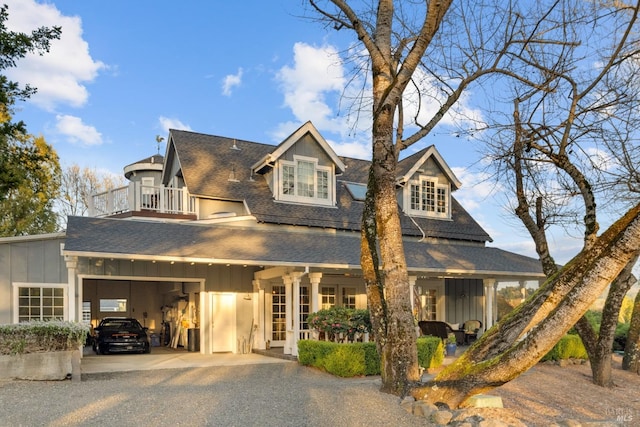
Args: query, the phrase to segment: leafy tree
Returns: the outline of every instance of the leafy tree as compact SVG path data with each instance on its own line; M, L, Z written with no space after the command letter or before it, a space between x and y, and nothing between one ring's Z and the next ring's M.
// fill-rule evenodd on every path
M545 79L556 76L555 70L545 76L537 62L567 59L576 43L563 30L568 20L596 25L598 18L590 14L565 16L570 10L584 11L585 3L577 1L527 2L397 2L386 0L348 4L342 0L308 0L319 17L336 29L346 29L354 33L366 52L371 75L372 159L363 219L361 263L366 284L374 335L381 355L382 390L401 395L409 392L419 398L456 407L470 396L509 381L536 363L573 325L634 256L640 242L640 206L633 207L600 236L594 235L589 246L541 287L535 294L481 337L468 351L425 386L414 386L418 379L415 344L409 296L409 286L396 198L397 165L400 152L430 133L472 83L484 84L496 76L522 81L534 88L548 83ZM424 118L420 113L421 98L409 124L405 123L405 92L410 86L422 89L421 81L437 81L437 95L428 94L436 112ZM550 46L560 46L560 53L544 56ZM635 21L637 6L630 11L630 27Z
M16 122L12 121L13 107L16 102L25 100L35 93L36 89L28 85L21 87L17 82L11 81L2 73L5 69L15 67L17 61L30 53L44 54L49 51L50 40L59 39L61 32L61 27L46 28L42 26L28 34L20 32L8 31L6 25L8 18L8 6L4 5L0 7L0 216L0 235L10 236L54 231L56 222L51 200L56 195L58 174L60 170L56 153L41 137L34 137L27 134L25 125L22 121Z
M59 228L63 229L66 228L67 216L83 216L87 214L89 207L89 199L91 195L112 189L124 185L124 178L120 176L116 177L110 174L103 174L94 169L86 168L82 168L76 164L73 164L62 171L60 183L60 192L59 196L56 200L56 210L59 215Z

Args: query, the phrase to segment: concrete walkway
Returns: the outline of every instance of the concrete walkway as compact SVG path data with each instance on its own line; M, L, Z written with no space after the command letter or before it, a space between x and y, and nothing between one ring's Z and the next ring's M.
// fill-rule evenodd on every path
M85 347L81 361L81 374L88 374L114 372L145 371L149 370L223 366L236 366L262 364L298 363L280 358L251 353L247 354L217 353L212 355L205 355L195 352L189 352L181 348L175 349L164 347L153 347L151 354L118 354L96 355L90 347Z

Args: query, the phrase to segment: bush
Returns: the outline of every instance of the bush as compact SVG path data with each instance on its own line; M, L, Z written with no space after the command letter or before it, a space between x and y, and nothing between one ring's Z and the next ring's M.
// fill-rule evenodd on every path
M363 333L371 331L371 324L368 310L358 309L352 309L341 307L333 307L329 309L323 309L313 313L310 313L307 319L310 328L322 333L331 341L335 341L340 334L350 342L354 341L356 333Z
M332 374L343 377L378 375L380 374L380 359L375 342L361 343L347 343L343 344L330 342L311 340L299 340L298 345L298 360L302 365L315 367L326 371ZM434 368L440 366L444 359L444 350L441 338L427 336L418 339L417 344L419 365L424 368Z
M444 359L444 350L442 340L438 337L428 336L424 336L417 339L418 362L420 366L426 369L438 367L441 365Z
M579 336L571 334L567 334L560 339L552 349L542 359L542 361L546 361L553 360L553 361L569 359L586 359L588 358L586 350Z
M14 324L0 325L0 354L4 355L54 351L61 351L77 349L83 345L90 327L80 323L57 321L37 321L24 323Z
M326 371L337 376L348 377L364 375L380 375L380 359L376 349L376 345L372 342L366 343L360 343L342 344L330 342L311 340L300 340L298 343L298 360L302 365L315 367Z
M364 375L366 370L365 359L365 355L362 349L357 348L353 345L349 344L339 344L335 349L324 358L323 365L324 368L327 372L340 377L352 377L362 375Z

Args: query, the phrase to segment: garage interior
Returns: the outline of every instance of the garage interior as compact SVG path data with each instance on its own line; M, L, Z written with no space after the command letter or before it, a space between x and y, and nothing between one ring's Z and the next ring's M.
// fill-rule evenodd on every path
M134 317L144 326L148 328L152 346L167 346L193 351L199 351L200 293L200 282L117 280L93 279L84 278L83 283L83 321L90 322L92 327L96 327L103 317Z

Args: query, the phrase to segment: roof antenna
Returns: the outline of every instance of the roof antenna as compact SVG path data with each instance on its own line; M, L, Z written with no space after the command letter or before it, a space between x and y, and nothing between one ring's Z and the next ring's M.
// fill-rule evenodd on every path
M234 138L233 143L232 149L236 150L240 150L239 146L238 148L236 144L236 138L235 140Z

